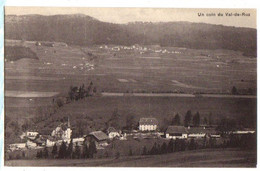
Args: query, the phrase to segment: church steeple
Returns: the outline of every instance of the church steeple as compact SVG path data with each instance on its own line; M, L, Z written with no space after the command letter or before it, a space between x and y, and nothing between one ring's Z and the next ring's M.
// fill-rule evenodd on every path
M68 116L68 128L70 128L70 121Z

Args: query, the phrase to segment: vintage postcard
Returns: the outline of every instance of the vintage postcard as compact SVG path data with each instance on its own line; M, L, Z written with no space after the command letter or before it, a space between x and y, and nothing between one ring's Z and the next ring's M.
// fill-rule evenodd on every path
M4 121L4 165L8 167L22 166L97 167L253 167L257 165L257 147L256 143L257 117L257 42L256 9L247 9L143 8L97 8L75 7L17 7L5 6L4 33L5 110Z

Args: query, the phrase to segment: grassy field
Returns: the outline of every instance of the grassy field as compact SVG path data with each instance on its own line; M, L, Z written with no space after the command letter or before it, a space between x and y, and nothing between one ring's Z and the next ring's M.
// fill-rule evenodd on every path
M141 156L121 157L117 159L113 158L83 160L85 159L73 160L13 160L5 161L5 166L59 166L64 167L68 166L77 167L93 166L98 167L256 167L256 152L250 151L244 151L237 149L207 149L205 150L188 151L182 152L178 152L170 154L151 156Z

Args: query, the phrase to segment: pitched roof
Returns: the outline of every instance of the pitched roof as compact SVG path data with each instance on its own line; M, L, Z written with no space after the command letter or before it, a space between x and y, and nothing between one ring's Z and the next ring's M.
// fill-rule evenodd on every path
M169 126L166 131L166 133L188 133L187 129L183 126Z
M205 129L202 127L192 127L188 129L188 133L191 134L197 134L202 133L211 134L215 134L216 132L214 128L205 128Z
M88 135L91 135L95 137L98 141L107 140L108 138L108 137L104 132L100 131L95 131L93 132L92 132Z
M118 132L114 127L110 127L107 129L107 133L114 132Z
M158 120L155 118L140 118L139 123L139 125L157 125L158 124Z

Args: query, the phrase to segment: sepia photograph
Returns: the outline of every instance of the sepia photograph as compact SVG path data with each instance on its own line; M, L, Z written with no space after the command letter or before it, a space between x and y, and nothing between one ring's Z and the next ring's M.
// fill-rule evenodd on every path
M4 149L4 166L9 167L161 167L227 167L256 168L257 164L257 42L256 9L202 8L149 8L75 7L5 6L4 11Z

